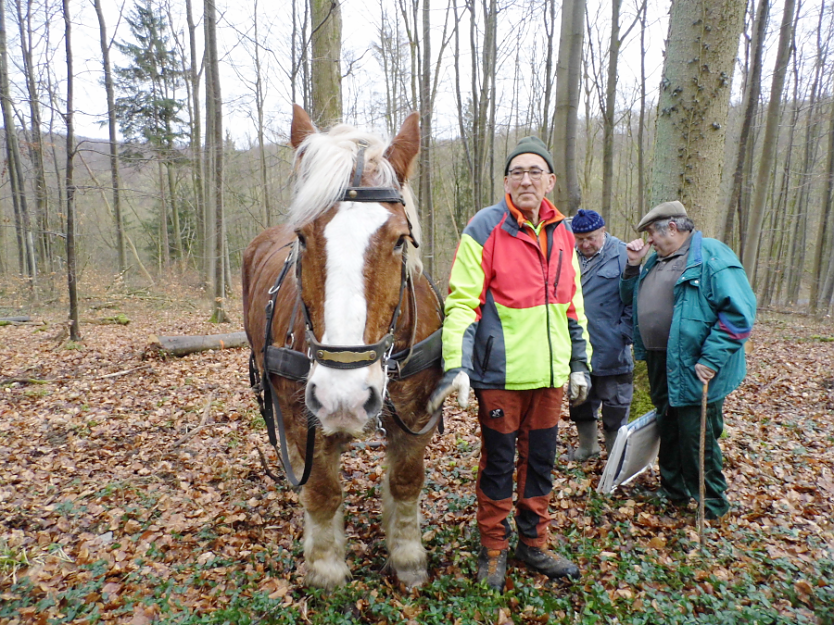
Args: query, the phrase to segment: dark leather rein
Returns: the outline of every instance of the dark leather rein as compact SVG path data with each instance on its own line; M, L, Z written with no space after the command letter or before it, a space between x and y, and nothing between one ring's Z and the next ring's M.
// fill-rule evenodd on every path
M294 487L300 487L309 480L315 446L316 418L306 409L307 433L304 470L300 479L296 478L289 457L283 416L270 377L270 373L298 382L305 382L313 362L325 367L339 369L353 369L367 367L382 360L385 383L382 394L385 406L400 429L408 435L419 436L430 433L439 422L442 434L442 408L433 414L425 426L418 431L412 431L401 419L387 393L388 379L401 380L439 363L441 352L441 330L437 331L419 343L414 344L417 308L413 282L407 267L406 247L403 249L402 272L399 299L386 335L376 344L353 346L326 345L317 341L307 306L302 297L300 246L296 239L274 284L268 291L263 358L263 377L257 367L254 352L250 355L249 370L251 384L267 427L270 443L276 449L280 437L280 454L287 478ZM405 206L404 200L398 189L382 187L360 187L364 163L364 152L367 145L361 142L352 186L347 188L338 201L350 202L399 203ZM285 278L294 264L296 272L297 296L289 324L284 347L273 346L272 326L277 297ZM406 291L410 292L413 306L414 325L408 349L392 355L395 340L395 333ZM299 305L303 311L306 329L307 355L293 349L295 319ZM376 417L378 432L388 434L382 426L382 408ZM429 281L441 304L442 299L434 284Z

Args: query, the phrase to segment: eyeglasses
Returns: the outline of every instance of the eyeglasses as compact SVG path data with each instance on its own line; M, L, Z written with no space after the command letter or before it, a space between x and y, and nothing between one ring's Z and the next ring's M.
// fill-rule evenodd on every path
M536 181L540 180L544 171L539 168L524 169L520 168L514 168L508 172L508 176L514 181L521 181L526 173L532 181Z

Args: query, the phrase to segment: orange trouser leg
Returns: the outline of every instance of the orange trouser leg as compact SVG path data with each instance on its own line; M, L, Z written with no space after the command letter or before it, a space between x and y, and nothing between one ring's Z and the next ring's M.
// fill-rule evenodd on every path
M550 517L548 510L552 488L552 469L555 458L557 430L562 398L562 389L547 388L526 391L476 390L479 401L479 421L481 426L482 446L476 493L478 501L477 520L483 546L492 549L503 549L508 547L511 530L508 518L512 508L513 470L517 471L517 501L516 524L522 541L532 546L542 546L547 542Z

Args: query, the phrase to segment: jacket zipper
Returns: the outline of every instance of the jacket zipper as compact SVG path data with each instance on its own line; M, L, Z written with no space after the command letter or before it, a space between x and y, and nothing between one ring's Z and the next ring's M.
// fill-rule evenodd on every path
M545 264L544 274L545 282L545 293L546 327L550 359L550 363L549 367L550 371L550 387L553 387L555 382L553 368L553 353L551 336L550 331L550 314L549 305L550 301L549 296L548 283L547 268L550 264ZM560 249L556 275L554 285L554 294L558 285L562 262L563 254L563 250Z

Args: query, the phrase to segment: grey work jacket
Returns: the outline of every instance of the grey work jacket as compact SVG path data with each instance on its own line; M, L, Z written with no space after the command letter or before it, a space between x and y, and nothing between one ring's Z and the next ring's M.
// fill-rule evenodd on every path
M620 298L619 280L627 262L626 243L609 234L600 252L601 258L588 270L582 269L581 281L592 351L591 369L594 376L606 376L623 374L632 371L634 367L631 348L632 338L632 306L624 304Z

